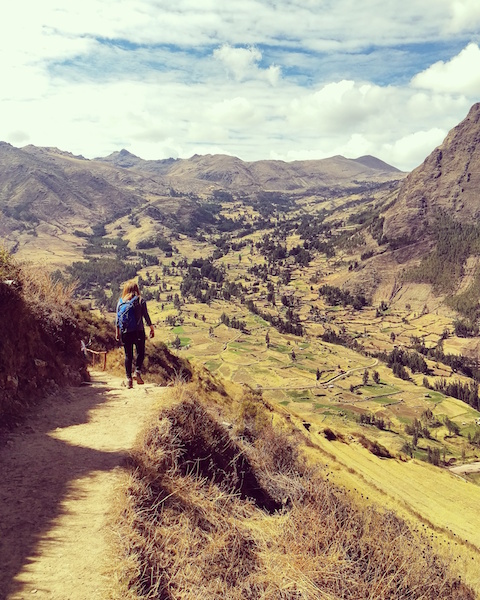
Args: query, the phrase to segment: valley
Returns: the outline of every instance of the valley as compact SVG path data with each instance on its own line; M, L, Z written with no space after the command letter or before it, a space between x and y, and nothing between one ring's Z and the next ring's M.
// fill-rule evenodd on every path
M454 335L458 315L431 284L415 281L409 276L434 246L428 236L397 248L382 240L382 214L392 210L405 175L369 156L350 162L341 157L309 163L244 163L230 157L194 157L189 161L143 161L124 151L94 162L49 149L25 148L34 165L32 176L48 161L61 175L80 168L73 182L85 177L86 162L94 179L88 189L106 189L99 179L123 188L114 205L89 202L101 219L82 221L82 208L47 220L39 212L29 223L19 220L5 240L16 238L15 256L41 264L62 281L76 281L78 296L113 320L112 312L123 280L137 275L160 339L187 359L207 368L213 375L262 392L264 398L297 415L321 433L326 426L348 432L363 429L388 452L447 464L478 459L480 434L476 401L471 407L443 393L440 382L456 382L467 389L478 363L479 338ZM459 292L475 284L475 261L457 282ZM421 422L427 437L412 435L409 425ZM129 187L135 195L134 203L120 204ZM460 354L467 358L463 370L450 358ZM407 367L410 352L422 367ZM6 214L21 216L10 202ZM455 436L445 424L445 418L455 424ZM19 161L20 150L6 149ZM424 421L427 413L434 426Z
M148 342L146 376L154 379L155 365L147 362L159 342L223 384L242 390L272 410L272 418L295 425L306 438L303 452L362 506L373 504L396 512L432 537L432 546L454 563L469 585L480 590L477 565L480 549L476 515L480 494L478 466L480 458L479 350L480 234L474 221L480 210L474 195L475 178L455 177L444 162L458 160L449 147L466 138L469 170L478 158L471 136L480 129L480 105L475 105L466 121L449 135L443 148L409 176L370 156L354 160L337 157L323 161L244 163L230 156L195 156L188 160L144 161L124 151L91 162L56 149L0 147L3 164L0 180L1 240L14 259L50 273L54 282L75 287L76 300L112 325L120 286L126 279L137 277L156 329L155 339ZM107 368L121 375L121 349L102 346L93 333L85 342L91 350L108 350ZM174 381L181 385L187 378L180 366ZM451 203L445 196L456 180ZM443 195L436 207L438 189Z

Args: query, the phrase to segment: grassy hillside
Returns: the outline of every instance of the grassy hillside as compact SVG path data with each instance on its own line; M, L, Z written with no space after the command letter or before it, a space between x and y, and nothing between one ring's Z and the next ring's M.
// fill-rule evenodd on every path
M423 375L408 368L408 379L397 378L384 360L371 356L373 350L384 352L392 348L392 336L414 346L412 338L421 338L433 348L441 340L448 318L403 308L365 306L359 309L329 303L295 267L288 281L274 275L276 297L299 299L285 305L280 299L278 310L283 319L291 306L301 315L307 334L302 337L279 331L261 315L251 311L243 300L219 298L204 303L188 296L178 303L188 265L179 266L172 257L170 264L150 270L144 291L159 286L160 301L148 300L158 335L148 349L147 377L163 383L174 380L171 408L161 415L135 457L121 533L127 543L122 579L132 597L189 597L189 590L200 589L206 597L236 597L250 593L273 598L318 597L323 589L329 598L391 597L398 589L407 597L474 598L458 577L480 591L476 566L480 553L480 541L475 525L480 488L437 467L418 461L437 448L442 463L474 459L477 410L440 392L423 387ZM2 256L1 292L13 315L5 361L9 373L3 380L3 414L16 414L46 389L78 379L86 364L80 350L80 339L90 340L90 348L109 349L108 366L122 372L122 351L112 343L113 327L103 320L72 306L69 290L40 273L18 266L6 252ZM227 273L232 280L249 284L250 266L262 264L255 248L217 258L217 267L231 260ZM466 376L426 355L429 381L443 376L469 382ZM267 312L268 281L259 280L251 299ZM420 435L414 446L409 428L417 419L432 435ZM243 384L244 394L234 387L229 395L214 378ZM325 331L335 332L340 344L324 341ZM445 418L458 425L458 432L450 432ZM177 354L172 354L163 342L174 346L179 339ZM188 387L180 382L194 378L197 383ZM231 325L234 318L243 325L239 329ZM330 259L320 258L325 269ZM357 346L346 343L357 338Z
M316 598L325 589L325 598L471 597L457 575L479 592L480 539L475 525L480 493L478 474L462 480L448 468L480 460L478 296L478 229L443 217L432 236L389 245L383 234L385 212L398 194L394 183L280 192L216 188L226 171L212 169L208 159L199 184L186 191L174 186L155 195L150 177L139 201L88 228L75 221L58 233L42 225L23 228L18 239L31 238L26 252L49 251L48 263L62 266L51 279L25 267L20 270L5 252L0 263L0 293L9 315L0 389L5 414L15 414L37 393L85 373L79 339L87 340L90 349L109 350L107 366L122 374L124 357L113 339L113 311L123 280L137 276L156 328L156 338L147 345L146 377L161 384L175 382L171 409L160 415L135 458L125 514L126 578L132 597L188 598L192 589L206 597ZM99 310L89 312L72 307L70 290L75 286L77 296ZM132 189L140 175L122 170ZM224 392L231 383L242 387L246 394ZM112 166L102 165L102 172L115 173ZM180 385L193 379L198 387Z
M71 290L53 282L47 273L33 266L19 267L7 252L0 250L0 293L2 340L0 347L0 420L4 422L18 416L39 397L56 390L59 385L78 384L88 377L85 361L80 348L81 331L79 317L71 301Z
M263 400L260 394L245 390L243 395L206 393L197 385L177 385L157 420L146 433L133 458L125 499L119 508L118 538L122 540L118 594L131 600L143 598L229 598L262 598L269 599L314 598L343 599L418 598L473 599L476 595L462 580L456 560L430 535L430 531L398 516L377 497L373 502L331 479L340 466L334 455L311 443L291 420Z

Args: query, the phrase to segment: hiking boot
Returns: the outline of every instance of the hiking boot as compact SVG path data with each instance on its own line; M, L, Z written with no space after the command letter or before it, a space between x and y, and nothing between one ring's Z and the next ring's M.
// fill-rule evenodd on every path
M136 371L134 375L134 379L135 378L138 385L143 385L144 383L144 381L141 376L140 372Z
M127 378L126 383L126 387L130 389L133 388L133 382L131 378Z

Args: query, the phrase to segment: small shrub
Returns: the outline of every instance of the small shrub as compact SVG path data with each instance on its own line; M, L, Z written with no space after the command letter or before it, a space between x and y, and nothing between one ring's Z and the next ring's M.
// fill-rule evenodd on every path
M329 441L333 441L337 440L337 435L330 428L326 428L323 430L323 434L325 438Z
M362 446L368 450L373 454L382 458L392 458L392 454L388 451L389 450L375 440L370 440L360 433L355 434L355 435Z

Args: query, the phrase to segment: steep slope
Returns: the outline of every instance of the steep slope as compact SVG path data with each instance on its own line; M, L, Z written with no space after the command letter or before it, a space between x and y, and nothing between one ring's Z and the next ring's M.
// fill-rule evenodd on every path
M179 384L161 388L150 383L129 389L108 372L93 372L90 385L64 391L50 400L15 431L9 432L7 445L0 447L1 496L0 591L5 600L20 600L31 597L91 600L157 598L215 599L262 598L391 598L473 600L479 583L474 570L478 554L474 540L466 538L456 522L437 525L440 510L430 513L430 506L446 508L444 515L460 514L475 521L477 502L456 503L466 483L432 467L392 460L384 462L353 443L327 441L320 432L307 435L296 417L288 418L258 398L220 397ZM411 471L424 475L425 487L400 492ZM457 556L461 547L468 561L460 561L441 550L451 543ZM435 481L450 492L443 504ZM358 465L369 461L368 474L363 477ZM406 514L405 508L416 510L407 520L394 513ZM167 586L177 594L159 595ZM366 497L381 491L380 500Z
M87 378L85 362L80 349L81 330L77 314L72 304L69 291L53 283L41 269L18 268L8 254L0 250L0 298L3 314L9 317L2 320L3 339L0 348L0 421L4 423L8 418L17 416L47 389L52 391L57 385L78 383Z
M392 240L404 238L416 240L423 236L436 211L443 210L458 221L469 222L477 220L480 214L480 198L478 191L480 184L480 103L476 103L470 110L466 118L449 133L443 143L428 156L422 165L409 174L401 186L397 200L385 215L383 232L388 240Z
M85 244L85 235L91 235L94 227L114 222L121 217L128 215L151 200L168 200L169 193L160 176L154 178L137 172L118 168L106 163L91 161L54 148L38 148L32 145L21 149L2 143L0 147L0 241L11 251L17 252L26 260L43 260L49 263L52 269L82 259L82 249ZM179 209L179 200L174 200L173 212Z

